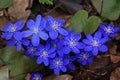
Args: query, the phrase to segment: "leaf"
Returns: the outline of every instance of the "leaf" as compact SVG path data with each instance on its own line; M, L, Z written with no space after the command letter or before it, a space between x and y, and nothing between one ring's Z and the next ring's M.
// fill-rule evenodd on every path
M52 5L53 4L53 0L39 0L39 2L43 4L47 4Z
M8 77L9 73L8 75L9 71L8 66L2 66L4 67L0 67L0 80L9 80L9 75Z
M98 27L98 26L101 22L101 20L96 16L92 16L88 18L88 14L87 11L83 10L81 10L77 12L71 19L71 23L69 27L68 28L68 29L73 30L77 33L83 32L86 33L94 33Z
M93 5L100 14L101 16L106 18L110 20L117 20L119 18L120 14L120 0L91 0Z
M11 76L18 79L15 80L17 80L19 79L16 77L20 77L16 75L20 75L24 73L30 72L37 71L42 69L42 66L36 64L36 58L32 58L32 59L27 56L25 56L19 52L16 51L15 47L7 47L5 48L0 50L0 59L3 59L1 60L8 64L10 64L10 76ZM23 77L26 75L21 76Z
M0 8L5 8L9 7L12 3L12 0L0 0Z
M117 68L112 72L110 76L110 80L119 80L120 78L120 67Z

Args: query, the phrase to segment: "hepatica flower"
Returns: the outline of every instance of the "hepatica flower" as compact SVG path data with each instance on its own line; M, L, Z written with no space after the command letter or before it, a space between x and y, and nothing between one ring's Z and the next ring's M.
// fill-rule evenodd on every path
M21 38L20 33L20 31L24 26L23 22L20 20L18 21L14 24L10 23L10 22L6 24L7 25L3 28L2 29L3 33L4 32L2 36L2 38L5 38L7 40L12 39L12 37L13 37L18 40Z
M28 20L27 25L27 27L30 29L22 32L22 33L24 37L28 37L32 35L32 41L31 41L34 46L38 46L40 41L40 38L44 40L47 40L48 39L48 35L49 34L45 33L44 29L46 26L46 20L41 18L41 17L39 14L36 18L36 19L34 22L32 19Z
M113 37L115 37L116 33L119 29L118 27L113 27L113 25L111 24L106 25L106 26L102 24L100 24L100 30L104 36L110 37L108 36Z
M88 63L89 63L93 61L93 59L92 52L89 52L82 50L81 53L76 55L76 57L79 59L77 61L83 65L86 65L88 61Z
M68 35L67 29L66 31L63 26L63 25L65 21L63 20L55 20L53 17L49 16L48 19L48 24L46 28L47 31L49 31L50 38L52 39L56 39L58 37L58 33L62 34L60 35L66 35L64 36Z
M72 31L69 31L69 35L65 36L63 40L63 43L65 47L62 49L64 49L64 53L68 54L69 53L72 51L72 52L76 53L80 53L80 50L78 49L83 49L84 48L84 44L80 42L79 41L81 37L81 34L76 34Z
M25 38L22 38L19 40L14 39L8 40L8 46L12 46L16 45L17 49L17 51L21 51L22 47L22 45L27 46L29 45L29 40Z
M57 75L59 75L61 69L64 73L65 72L67 71L67 67L66 69L67 64L69 64L69 60L61 57L56 57L52 59L51 58L50 65L50 69L54 69L54 73Z
M38 48L37 50L38 46L34 46L31 44L27 46L26 47L27 51L26 49L25 55L29 55L32 59L35 55L36 54L38 53Z
M105 44L108 40L108 37L106 37L102 38L102 35L100 31L99 31L95 33L93 37L91 36L93 35L89 34L86 35L87 39L83 39L83 43L85 43L86 44L85 51L92 51L93 55L97 55L98 53L98 51L105 52L108 50L107 46L103 44Z
M32 73L32 74L30 78L30 80L42 80L42 74L37 72L36 72Z
M55 56L55 51L54 53L55 49L56 48L52 48L51 49L50 44L46 44L45 46L41 45L39 47L39 51L36 55L38 56L37 60L37 64L41 64L43 61L44 63L45 64L43 65L48 66L49 62L50 57L51 58L54 58Z

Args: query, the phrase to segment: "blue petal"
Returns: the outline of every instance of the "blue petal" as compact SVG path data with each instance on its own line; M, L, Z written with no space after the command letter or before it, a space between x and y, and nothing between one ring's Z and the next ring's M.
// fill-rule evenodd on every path
M54 71L54 72L57 76L58 74L59 76L60 70L59 68L55 68Z
M43 19L41 22L39 29L40 27L40 30L42 30L46 28L46 19Z
M18 42L17 45L17 51L20 51L22 49L22 45L21 42Z
M63 29L64 28L59 28L58 30L60 34L65 35L65 36L69 34L68 33L67 30Z
M49 48L49 53L51 53L55 52L56 49L55 48L51 48L50 50Z
M81 65L86 65L87 63L87 61L85 60L81 62L83 64Z
M38 46L40 42L39 36L35 34L32 36L32 42L33 46Z
M102 52L107 52L108 51L108 47L104 45L103 45L99 47L99 50Z
M119 27L115 27L114 30L114 32L118 32L116 31L120 30L120 28Z
M9 22L5 25L6 26L2 28L2 31L6 32L9 31L9 27L14 24L11 23Z
M51 16L48 16L48 21L53 22L54 20L55 19Z
M103 44L108 41L108 37L105 37L100 40L100 44Z
M10 46L14 46L16 44L16 40L12 40L8 41L8 44L6 45Z
M50 58L54 58L56 55L56 53L52 53L48 56L50 56Z
M75 47L71 49L74 51L72 52L76 53L80 53L80 50L77 48Z
M46 67L47 65L48 67L49 61L48 59L44 59L44 63Z
M24 37L28 37L32 35L32 31L28 30L24 31L22 33L23 38Z
M52 65L50 65L50 69L54 69L54 66Z
M37 15L36 19L35 24L36 27L40 26L41 19L41 15Z
M78 42L76 47L80 49L83 49L85 46L86 45L80 42Z
M75 36L75 40L78 41L80 40L81 36L81 34L76 34Z
M103 36L102 35L100 31L98 31L94 34L94 38L99 39Z
M24 24L22 20L17 21L14 25L17 27L17 30L21 30L24 26Z
M21 40L22 38L21 34L22 36L21 32L15 32L14 35L13 35L16 40Z
M68 71L67 70L65 66L63 66L59 68L64 72Z
M93 55L96 56L98 53L98 48L96 47L94 47L92 53L93 51Z
M58 36L58 32L57 31L53 31L53 30L49 32L50 38L52 39L56 39Z
M98 25L100 26L100 28L104 30L104 29L106 26L102 24Z
M92 57L88 59L89 64L90 63L94 60L93 59Z
M39 33L40 38L44 39L42 40L47 40L48 38L48 34L42 31L40 32Z
M92 46L87 46L83 49L86 51L91 51L92 50Z
M60 57L63 57L63 51L62 53L59 49L57 52Z
M64 54L69 54L71 50L69 47L64 47L63 50Z
M68 64L69 69L74 70L75 70L75 65L74 64L70 64L69 66Z
M63 61L64 65L68 65L69 64L69 60L68 59L64 59Z
M86 35L87 39L92 40L94 38L89 34Z
M45 46L45 47L48 51L50 48L50 44L48 42Z
M39 57L37 59L37 64L41 64L43 60L41 59L43 58Z
M27 26L29 29L33 29L35 26L35 22L31 19L27 21Z
M91 44L90 41L91 40L83 39L83 43L90 45Z
M4 36L6 40L8 40L12 38L13 34L14 33L9 32L8 33L4 33ZM2 35L2 37L3 37L3 36Z
M26 39L23 39L22 41L23 45L28 46L30 42L30 41Z

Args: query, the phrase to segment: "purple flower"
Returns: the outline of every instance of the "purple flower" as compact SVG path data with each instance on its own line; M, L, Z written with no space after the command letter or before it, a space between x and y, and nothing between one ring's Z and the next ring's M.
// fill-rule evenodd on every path
M69 64L69 60L61 57L56 57L52 59L51 58L50 65L50 69L54 69L54 73L57 75L61 74L60 73L60 69L61 70L64 72L68 71L67 70L66 66Z
M63 49L65 54L67 54L71 52L71 51L75 53L80 53L80 50L78 49L83 49L84 48L84 44L80 42L79 41L81 37L81 34L76 34L72 31L69 31L69 35L65 36L63 40L63 43L65 47Z
M86 45L85 49L84 47L85 51L92 51L93 55L95 55L95 57L98 53L98 51L105 52L108 50L107 46L104 44L108 41L108 37L106 37L102 38L102 35L100 31L99 31L95 33L93 37L91 36L93 35L89 34L86 35L87 39L83 39L83 43L87 44Z
M32 73L32 74L30 78L30 80L42 80L42 74L37 72L36 72Z
M113 27L113 25L111 24L106 25L106 26L102 24L100 24L100 30L104 36L110 37L108 36L113 37L117 36L116 35L116 32L120 29L117 27Z
M45 19L41 19L41 17L39 14L36 18L36 21L31 20L33 19L28 20L27 25L27 27L30 29L22 32L22 33L24 37L28 37L32 35L32 41L31 41L33 45L34 46L38 46L40 42L40 38L44 40L47 40L48 38L48 34L44 32L46 31L43 31L46 26L46 20Z
M89 52L82 50L81 53L76 55L76 57L79 59L77 61L83 65L86 65L88 61L88 63L89 63L93 61L93 59L92 52Z
M67 29L66 31L63 26L63 25L65 21L63 20L55 20L53 17L49 16L48 17L48 24L46 28L47 31L49 31L50 38L52 39L56 39L58 37L58 33L62 34L60 35L66 35L64 36L68 35Z
M44 62L44 65L47 66L49 65L49 60L50 58L54 58L56 54L55 53L55 48L51 48L50 44L46 44L45 46L41 45L40 45L38 50L40 51L35 55L38 56L37 60L37 64L42 64L40 63Z
M2 38L5 38L7 40L12 39L13 36L16 40L20 40L21 38L20 34L20 30L24 27L24 25L22 21L23 20L20 20L18 21L14 24L10 23L10 22L6 24L7 25L3 28L2 29L3 33L4 32L2 36Z

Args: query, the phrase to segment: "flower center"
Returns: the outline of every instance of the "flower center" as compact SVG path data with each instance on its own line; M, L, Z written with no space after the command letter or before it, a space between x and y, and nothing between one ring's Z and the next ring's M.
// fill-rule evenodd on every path
M33 46L30 50L32 53L36 50Z
M56 62L55 60L55 64L57 67L62 65L62 64L61 60L57 60Z
M43 57L47 57L48 55L47 51L43 51L42 55Z
M56 48L57 48L57 44L55 43L52 45Z
M14 27L11 27L11 30L9 31L14 32L16 31L16 27L12 26Z
M83 54L83 58L86 59L88 58L88 55L87 54Z
M77 46L76 45L75 41L70 41L69 44L71 47Z
M53 23L52 26L53 29L57 29L58 27L59 26L55 23Z
M34 28L33 32L34 30L34 33L38 34L37 33L39 32L38 28Z
M98 46L99 45L98 41L94 40L93 42L93 46Z
M36 78L35 76L35 80L39 80L39 79L38 75Z
M112 32L111 28L107 28L106 31L107 33L111 33Z

